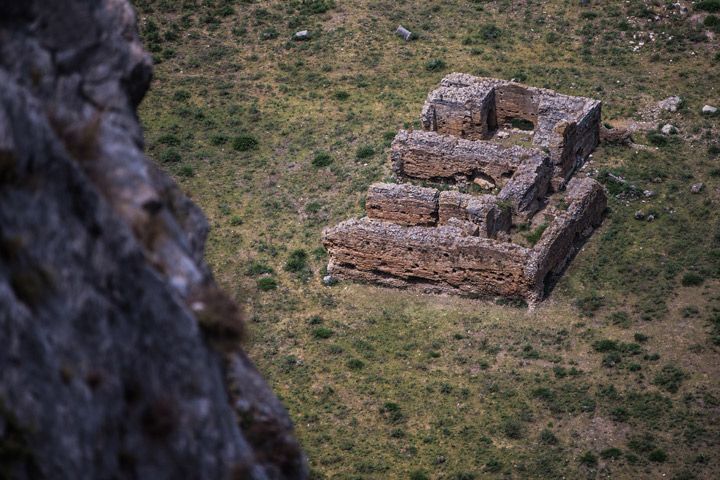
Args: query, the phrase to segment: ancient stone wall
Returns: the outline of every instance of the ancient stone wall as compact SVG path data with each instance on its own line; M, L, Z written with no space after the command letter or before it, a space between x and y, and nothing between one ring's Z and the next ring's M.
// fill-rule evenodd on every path
M403 225L436 225L438 218L438 201L439 193L436 189L420 187L408 184L387 184L377 183L370 186L366 199L366 209L368 217L392 222Z
M531 251L518 245L475 236L467 236L462 229L450 226L430 227L405 227L391 223L365 218L357 220L348 220L327 231L324 237L324 244L332 256L327 271L337 278L371 282L394 287L415 286L429 292L441 292L483 295L524 296L530 287L524 273L524 265L529 261Z
M569 183L565 199L568 204L567 210L555 218L545 231L533 250L526 274L539 289L543 288L548 275L557 275L561 273L569 260L574 256L575 250L593 231L601 222L603 213L607 205L607 199L602 187L599 183L589 178L578 179L574 178Z
M575 169L597 145L600 120L600 102L499 80L452 73L429 95L420 117L426 131L400 131L392 143L391 156L393 170L399 179L443 182L452 188L443 190L406 184L372 184L366 200L367 218L348 220L323 232L323 242L329 253L328 273L333 277L378 283L387 286L420 288L425 291L488 296L522 297L532 302L541 299L593 229L600 224L607 201L602 187L591 178L571 179L562 203L556 200L555 205L568 205L567 209L546 207L554 196L563 196L562 190ZM535 228L549 222L535 246L518 244L520 226ZM519 131L507 125L521 119L532 123L534 132ZM472 181L487 191L481 195L459 191ZM530 142L535 148L518 145Z
M518 83L454 73L446 77L438 88L429 94L424 106L421 117L423 128L427 130L473 140L492 140L497 129L516 119L527 120L533 123L532 145L548 151L555 167L553 185L555 189L562 187L574 170L585 161L599 141L601 102L592 99L563 95L550 90L526 86Z
M542 157L547 155L539 150L515 145L506 146L480 141L473 141L449 135L445 135L430 131L409 131L401 130L393 141L391 149L391 158L393 170L397 175L415 179L454 181L460 176L470 180L481 174L497 185L503 185L523 162L530 157Z

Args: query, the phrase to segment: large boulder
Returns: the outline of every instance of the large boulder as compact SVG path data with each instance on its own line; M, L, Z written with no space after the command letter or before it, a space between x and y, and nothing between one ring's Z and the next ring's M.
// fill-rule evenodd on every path
M0 3L0 310L0 446L3 478L93 479L102 478L174 479L181 478L306 478L307 467L286 412L241 349L242 320L239 308L217 287L202 256L208 225L200 210L142 153L143 140L135 109L149 87L152 65L138 38L134 12L126 0L29 0Z

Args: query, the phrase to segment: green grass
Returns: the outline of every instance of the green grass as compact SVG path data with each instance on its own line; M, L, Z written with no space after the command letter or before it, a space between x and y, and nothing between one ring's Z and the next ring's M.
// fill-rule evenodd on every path
M718 42L703 38L704 27L649 2L612 0L582 8L557 0L527 2L315 1L186 1L138 0L140 30L157 63L154 83L140 110L150 154L205 211L212 227L206 255L220 283L247 307L252 340L245 347L290 412L316 478L647 478L712 478L720 468L715 445L718 434L718 354L720 343L720 217L715 190L720 184L717 159L720 132L715 118L700 115L702 104L719 104ZM364 194L371 183L389 178L389 145L398 128L419 128L418 116L427 93L451 70L505 78L603 100L603 121L613 124L638 119L638 112L671 95L681 95L685 105L678 113L662 112L652 125L671 123L679 128L678 136L634 134L634 141L649 147L600 146L588 171L596 171L610 194L608 215L571 264L548 301L529 312L524 306L436 296L344 283L323 287L327 257L320 243L322 228L363 213ZM639 29L656 37L634 52L630 40ZM408 43L392 34L400 22L417 35ZM293 33L309 29L311 40L294 43ZM641 208L654 222L634 220L633 213ZM705 182L702 194L690 194L690 184ZM712 8L710 0L694 7Z

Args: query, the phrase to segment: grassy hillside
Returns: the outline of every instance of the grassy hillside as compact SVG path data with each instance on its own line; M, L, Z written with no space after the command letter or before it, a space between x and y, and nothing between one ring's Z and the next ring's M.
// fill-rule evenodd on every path
M704 103L720 106L720 11L718 0L699 1L685 14L667 1L593 1L585 8L570 0L518 1L323 0L289 1L136 0L143 38L157 60L155 83L140 110L150 156L172 173L185 191L204 209L213 226L206 253L220 282L248 306L251 334L249 353L288 407L316 478L716 478L720 473L720 217L720 116L701 115ZM611 193L609 213L547 301L532 312L514 306L343 283L328 288L321 284L326 257L319 240L322 228L363 212L363 196L370 183L389 177L388 145L398 128L416 126L425 95L450 71L508 78L603 100L604 121L618 126L648 120L652 128L671 122L679 134L635 133L634 142L647 147L600 146L588 167ZM656 103L673 94L685 100L677 113L656 110ZM392 34L399 23L416 33L416 40L407 43ZM308 29L310 40L293 41L293 32ZM691 184L705 183L701 193L690 194ZM655 220L635 220L638 209Z

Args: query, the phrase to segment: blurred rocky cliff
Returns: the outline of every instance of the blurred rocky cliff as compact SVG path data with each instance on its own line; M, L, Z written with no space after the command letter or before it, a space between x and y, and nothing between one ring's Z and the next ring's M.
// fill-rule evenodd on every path
M242 316L238 308L216 285L202 256L208 225L200 210L143 153L143 136L135 111L151 82L151 60L139 42L134 11L127 0L0 0L0 478L94 479L137 478L148 479L305 478L307 468L286 412L241 350Z

